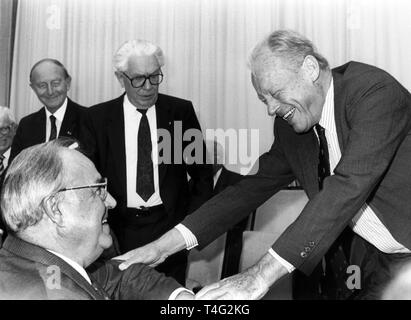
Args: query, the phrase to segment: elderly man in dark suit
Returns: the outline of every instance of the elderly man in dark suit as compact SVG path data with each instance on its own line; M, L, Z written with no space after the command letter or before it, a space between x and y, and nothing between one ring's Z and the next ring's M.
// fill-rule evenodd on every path
M122 45L115 54L114 59L115 75L126 93L115 99L92 107L88 111L87 127L89 132L86 146L98 170L108 178L108 188L119 204L109 215L109 223L118 239L120 248L122 253L151 242L181 221L210 197L212 192L212 170L211 165L206 164L206 151L198 121L192 103L189 101L159 93L159 86L163 79L163 74L161 68L164 64L164 57L160 47L144 40L131 40ZM168 258L158 269L184 284L187 261L187 252L181 252ZM194 159L188 159L184 151L189 144L198 142ZM194 187L189 193L187 174L191 177ZM186 134L194 133L194 138L186 139Z
M54 139L58 137L72 137L79 140L82 123L86 109L66 97L71 85L71 78L67 70L61 62L54 59L47 58L39 61L33 65L30 74L30 86L44 106L40 110L21 119L13 143L11 151L11 159L13 159L19 152L25 148Z
M8 165L10 158L10 154L11 146L14 136L16 132L17 125L11 112L9 108L0 105L0 188L3 181L5 171ZM5 231L2 220L0 215L0 248L2 245L2 239L6 236Z
M146 265L136 265L127 272L120 272L117 261L110 261L90 274L85 269L98 258L102 251L111 245L112 240L107 222L107 209L115 207L116 202L107 191L107 179L102 177L88 158L73 148L72 141L55 141L34 146L22 151L13 161L7 172L1 196L1 208L10 233L0 251L0 299L138 299L147 299L192 298L193 294L179 285L173 278L167 278Z
M184 220L182 224L191 231L188 235L195 235L196 241L175 228L152 244L123 257L130 260L120 267L125 267L133 261L160 261L169 254L190 245L204 246L269 198L281 188L296 178L300 181L310 200L294 223L289 226L261 260L244 272L204 288L198 295L203 298L217 298L252 299L261 298L278 279L295 269L310 274L345 227L349 226L356 234L353 256L363 258L349 263L360 266L362 283L353 283L353 288L361 288L360 294L364 298L375 298L375 288L392 265L410 258L411 241L410 224L411 200L409 193L411 186L411 94L388 73L373 66L352 61L331 71L325 58L319 54L309 40L292 31L276 31L259 43L252 52L250 60L252 82L260 100L266 103L269 115L276 116L274 127L275 140L271 149L259 158L257 174L249 176L234 186L226 189ZM141 257L146 251L146 258Z

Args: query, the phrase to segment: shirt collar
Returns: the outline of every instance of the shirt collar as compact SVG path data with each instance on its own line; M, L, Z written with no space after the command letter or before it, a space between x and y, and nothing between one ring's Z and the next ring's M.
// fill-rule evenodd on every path
M84 268L79 265L78 263L67 257L61 254L51 250L48 249L46 250L57 256L63 260L67 263L85 278L87 282L89 282L91 285L91 281L87 273Z
M137 108L132 104L128 98L127 94L125 94L124 97L123 105L128 111L132 111L134 112ZM149 108L146 114L147 114L148 117L148 114L154 112L155 108L155 104ZM139 115L139 112L138 113Z
M10 156L11 148L9 147L3 154L4 160L3 158L3 163L5 163L4 167L6 167L8 164L8 160Z
M321 117L319 123L325 130L332 130L334 121L334 91L333 78L331 78L331 82L327 92L326 98L323 107Z
M54 115L56 119L60 122L62 122L64 118L65 113L67 108L68 99L67 96L63 103L61 107L53 114L45 107L47 119L51 116L49 115Z

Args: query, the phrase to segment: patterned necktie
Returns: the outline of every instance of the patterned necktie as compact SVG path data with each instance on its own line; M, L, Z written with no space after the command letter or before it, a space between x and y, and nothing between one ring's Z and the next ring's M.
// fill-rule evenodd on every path
M321 294L327 299L344 299L348 298L351 292L348 289L345 283L345 279L347 275L346 272L348 264L344 251L342 247L343 239L341 235L331 246L322 260L323 278L321 285ZM324 179L330 175L330 168L328 146L325 134L325 129L318 124L315 127L319 140L319 154L318 175L319 189L322 191Z
M49 120L50 118L51 128L50 134L49 138L49 141L56 139L57 135L56 118L54 115L50 115Z
M3 156L5 155L0 155L0 175L2 174L5 168L4 167L3 161L5 157Z
M318 123L315 127L319 140L319 156L318 173L318 177L319 187L321 191L323 187L323 183L324 179L330 175L330 169L329 158L328 147L326 138L325 133L325 129L321 126Z
M137 172L136 191L141 197L145 202L149 199L154 192L154 178L152 156L152 149L151 134L148 119L146 114L147 110L141 109L136 109L143 114L142 115L140 122L138 133L138 149Z

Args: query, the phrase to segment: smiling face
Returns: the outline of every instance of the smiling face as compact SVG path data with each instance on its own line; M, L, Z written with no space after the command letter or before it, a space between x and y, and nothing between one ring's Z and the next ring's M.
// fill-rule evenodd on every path
M40 101L44 104L49 111L53 113L61 107L67 97L67 93L70 88L71 78L66 76L63 68L50 61L44 61L35 67L32 73L30 85Z
M252 75L251 80L259 98L267 107L267 111L270 116L277 116L283 118L298 133L305 132L319 122L325 98L324 92L317 82L320 72L318 65L313 57L307 56L300 68L291 68L287 67L287 62L279 58L272 58L269 63L265 63Z
M138 56L134 55L129 58L128 62L127 69L124 73L128 76L128 78L120 72L116 72L117 77L122 86L125 90L128 98L135 107L142 109L147 109L157 102L159 85L152 85L147 78L143 86L139 88L134 88L131 84L130 79L141 76L148 76L158 74L161 72L160 65L157 59L154 55L146 56Z
M2 154L10 148L15 134L16 128L16 124L11 121L10 120L7 116L3 116L1 117L0 118L0 155Z
M107 221L107 208L115 208L116 202L108 192L106 199L103 200L97 187L74 190L62 191L63 199L59 205L59 209L62 213L64 217L64 228L62 228L63 239L75 254L80 263L85 267L95 261L105 249L109 248L112 243L112 239ZM94 166L92 162L79 152L72 150L68 150L64 152L64 164L67 176L69 177L66 188L78 186L87 186L101 182L101 177Z

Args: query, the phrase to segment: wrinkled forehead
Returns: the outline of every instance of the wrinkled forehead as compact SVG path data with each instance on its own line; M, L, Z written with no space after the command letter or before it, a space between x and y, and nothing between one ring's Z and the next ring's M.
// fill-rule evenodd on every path
M76 150L66 148L65 150L60 153L63 163L65 176L65 180L71 185L79 185L93 183L101 177L94 165L88 158L78 151Z
M127 71L132 74L150 74L156 71L160 68L160 65L157 59L154 55L144 55L140 56L136 55L133 55L129 58L127 66Z
M49 61L44 61L35 67L32 74L32 79L34 82L37 81L47 79L61 78L65 78L65 74L63 68Z

